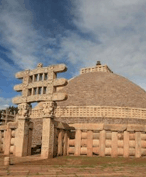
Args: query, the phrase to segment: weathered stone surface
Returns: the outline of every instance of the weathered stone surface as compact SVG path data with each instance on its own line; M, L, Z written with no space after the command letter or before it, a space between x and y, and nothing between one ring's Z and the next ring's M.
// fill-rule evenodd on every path
M50 119L52 118L43 118L43 122L42 137L42 144L41 157L45 159L46 157L46 159L48 158L52 158L53 156L54 140L54 125L52 120Z
M7 124L7 128L11 129L15 129L18 128L18 122L10 122Z
M145 126L143 125L134 125L131 124L127 125L127 131L128 131L131 132L129 131L133 132L134 131L145 132Z
M84 123L82 124L69 124L70 127L74 127L76 129L89 130L103 130L103 124L93 124L87 123L89 124L85 123L87 124Z
M12 100L14 104L18 104L28 102L26 103L30 103L40 101L50 101L48 100L58 101L65 100L67 97L67 95L62 93L58 93L54 94L56 91L56 87L61 86L63 86L67 84L67 80L63 78L57 79L55 78L57 77L56 74L58 72L63 72L67 70L66 66L64 64L56 65L52 65L47 67L43 67L42 63L38 64L37 68L33 70L28 70L20 72L19 71L16 75L16 78L23 79L23 83L18 85L14 86L14 90L18 91L22 91L22 96L16 97Z
M139 158L140 156L141 158L141 132L136 132L135 135L135 157Z
M123 153L124 157L129 157L129 132L125 131L124 131L124 155Z
M73 155L77 156L80 156L81 150L81 130L76 130L75 139L75 154Z
M104 124L104 130L116 131L120 131L118 132L126 130L127 126L128 125L115 124L116 125L112 124Z
M105 156L105 134L106 134L105 130L101 130L103 131L100 131L100 135L99 144L99 155L101 156Z
M117 157L118 155L118 139L117 132L112 132L112 145L111 156L113 157Z

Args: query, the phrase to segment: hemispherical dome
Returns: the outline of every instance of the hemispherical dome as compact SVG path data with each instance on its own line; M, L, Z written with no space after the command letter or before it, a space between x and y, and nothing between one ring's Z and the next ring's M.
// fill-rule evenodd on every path
M64 101L60 102L58 102L58 106L112 106L127 107L131 107L146 108L146 92L141 88L127 79L119 75L108 72L90 72L92 73L88 73L82 74L70 80L67 86L66 86L58 92L66 92L68 95L68 99Z

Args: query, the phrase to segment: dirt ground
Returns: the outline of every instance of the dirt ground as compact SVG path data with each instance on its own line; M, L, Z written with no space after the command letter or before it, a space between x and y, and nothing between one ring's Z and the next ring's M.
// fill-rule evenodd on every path
M67 156L62 156L51 159L47 159L45 160L41 159L40 155L33 155L33 156L17 158L12 155L10 157L10 163L12 163L8 166L4 166L3 164L5 155L0 154L0 176L8 176L35 177L33 176L40 177L45 176L45 177L49 176L50 177L63 177L67 176L82 177L86 176L90 177L95 176L106 177L110 176L127 177L135 176L136 177L146 177L146 158L142 157L143 158L126 158L120 157L116 158L106 157L99 157L97 156L93 157L79 156L81 157Z

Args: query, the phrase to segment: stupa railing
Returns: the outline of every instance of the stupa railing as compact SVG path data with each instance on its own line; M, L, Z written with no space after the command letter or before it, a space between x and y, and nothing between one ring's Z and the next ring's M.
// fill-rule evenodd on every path
M55 112L55 116L58 117L96 117L121 118L131 118L142 119L146 119L146 109L142 108L127 107L123 107L99 106L70 106L62 107L58 106ZM39 109L32 109L32 111L30 117L33 118L41 118L41 114L42 110L41 108Z

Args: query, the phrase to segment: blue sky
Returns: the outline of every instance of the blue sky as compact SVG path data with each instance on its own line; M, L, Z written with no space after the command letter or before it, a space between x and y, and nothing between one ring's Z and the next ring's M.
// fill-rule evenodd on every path
M36 67L37 63L42 62L45 67L52 64L65 63L68 67L68 71L64 74L62 76L68 79L79 74L79 70L83 67L94 66L97 60L100 60L102 64L107 64L114 72L127 78L134 82L146 90L146 7L146 0L128 0L124 1L120 0L42 0L0 0L0 109L5 108L9 105L12 105L11 99L18 94L13 89L13 85L20 83L14 76L16 72L26 69L32 69Z

